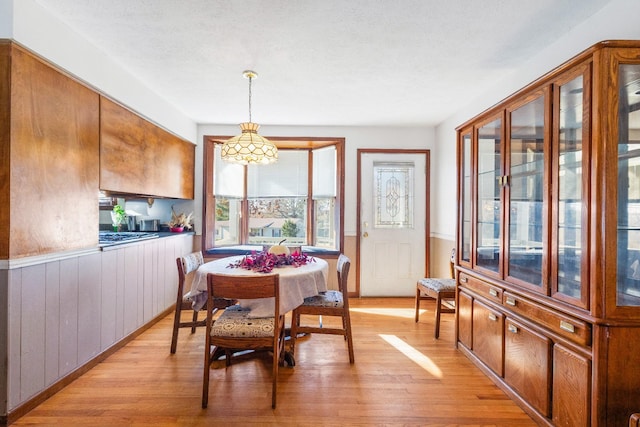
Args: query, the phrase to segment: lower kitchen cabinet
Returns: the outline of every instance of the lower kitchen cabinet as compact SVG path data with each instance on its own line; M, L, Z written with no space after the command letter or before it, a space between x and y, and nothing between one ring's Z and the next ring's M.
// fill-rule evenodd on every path
M534 408L547 417L550 415L551 355L552 343L550 339L513 319L507 317L505 325L505 362L504 377L505 381L531 404Z
M477 300L473 300L473 326L472 330L473 348L474 353L490 368L499 376L503 376L503 356L504 324L504 315L498 311L493 309Z
M556 426L589 426L590 422L591 372L591 363L589 359L559 344L555 344L553 350L553 421Z
M0 416L7 414L9 420L26 405L36 403L49 394L53 385L73 378L88 365L151 322L166 314L175 303L177 280L176 258L193 251L193 235L185 233L174 233L176 235L101 249L94 248L76 253L63 252L56 258L49 256L25 260L23 265L12 266L9 270L0 269L0 283L5 283L8 298L0 299L0 310L6 313L6 329L0 329L0 335L5 335L7 344L4 362L7 376L0 375L0 388L7 391L4 400L0 398ZM166 350L168 355L170 343L168 339Z

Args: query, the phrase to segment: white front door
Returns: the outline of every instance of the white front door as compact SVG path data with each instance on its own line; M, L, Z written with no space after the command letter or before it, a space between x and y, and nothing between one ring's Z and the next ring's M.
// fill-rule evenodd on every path
M428 151L408 150L358 150L360 207L359 224L359 283L361 296L415 296L416 281L426 275L427 256L428 168Z

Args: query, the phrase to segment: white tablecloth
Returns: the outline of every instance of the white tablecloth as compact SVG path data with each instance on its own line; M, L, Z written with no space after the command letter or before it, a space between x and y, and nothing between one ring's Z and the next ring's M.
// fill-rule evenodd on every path
M328 264L325 260L315 257L313 261L298 267L288 266L273 269L272 273L279 273L280 295L280 313L287 313L302 304L304 298L316 295L327 290ZM198 268L194 275L190 291L188 295L194 302L194 308L200 308L206 303L207 273L244 276L265 274L241 268L230 268L229 265L243 258L243 255L215 260L207 263ZM253 300L240 300L240 306L251 309L250 317L273 317L273 298Z

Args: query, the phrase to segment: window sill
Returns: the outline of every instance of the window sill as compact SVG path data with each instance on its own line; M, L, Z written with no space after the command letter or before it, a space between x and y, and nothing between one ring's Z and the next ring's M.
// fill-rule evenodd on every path
M204 251L205 255L216 257L223 256L247 255L253 252L262 250L262 246L252 245L240 245L236 246L230 246L214 248ZM302 253L319 256L339 256L340 251L310 246L302 246Z

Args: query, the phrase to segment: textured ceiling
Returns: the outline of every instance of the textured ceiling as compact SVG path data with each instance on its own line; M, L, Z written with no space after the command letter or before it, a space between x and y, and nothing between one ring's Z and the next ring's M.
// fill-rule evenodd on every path
M514 70L519 64L546 47L607 4L606 0L210 0L38 0L39 4L102 50L165 99L198 123L235 124L248 119L248 81L241 76L244 69L254 69L260 76L253 81L252 119L259 124L284 125L435 125L449 117L467 100L471 100Z

